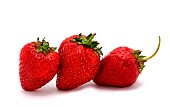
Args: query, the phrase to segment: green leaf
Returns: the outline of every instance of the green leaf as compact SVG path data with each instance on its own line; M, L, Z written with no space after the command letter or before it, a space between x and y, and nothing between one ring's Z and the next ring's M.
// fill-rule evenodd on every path
M71 41L70 39L70 42L76 42L76 39L74 37Z
M95 47L94 49L97 54L99 55L103 55L102 50L101 52L102 47L99 48Z
M143 65L140 69L140 75L142 72L145 67L145 65Z
M90 40L91 36L92 38L92 33L91 33L85 38L88 40Z
M81 36L77 39L81 40L85 40L87 39L83 36Z
M143 55L139 56L141 59L145 58L147 56L141 56Z
M76 42L82 42L82 38L76 38Z
M46 56L47 54L47 50L44 50L43 52Z
M51 50L54 51L58 48L56 47L51 47Z
M143 64L148 60L145 60L145 57L147 56L140 55L142 51L140 50L133 50L132 52L135 58L138 65L138 68L140 72L139 72L141 75L143 68L144 70L145 65Z
M42 46L39 50L41 53L43 50Z
M82 42L82 44L89 44L87 40L85 39L83 39Z
M79 44L84 44L81 42L76 42Z
M96 41L92 41L91 44L91 48L95 48L99 43Z
M56 47L49 47L49 43L45 41L45 39L44 37L42 41L39 41L39 38L37 38L37 42L34 43L34 45L36 48L36 52L38 53L39 52L43 52L45 56L46 54L47 56L47 54L56 50Z
M47 50L49 46L49 43L45 42L44 41L42 48L44 49L42 50Z
M102 52L101 50L101 46L100 48L97 47L99 43L96 41L92 41L94 37L96 34L94 33L95 34L90 33L87 37L81 35L81 34L80 32L79 37L75 38L74 37L71 41L70 39L70 42L76 42L81 45L85 46L85 47L94 49L94 50L99 56L104 54Z

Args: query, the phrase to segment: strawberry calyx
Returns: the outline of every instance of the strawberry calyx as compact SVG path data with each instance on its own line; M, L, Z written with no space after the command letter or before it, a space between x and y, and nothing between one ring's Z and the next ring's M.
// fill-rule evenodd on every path
M158 36L159 40L159 41L156 51L155 51L153 55L152 53L152 55L148 57L141 55L140 55L142 51L140 50L133 50L132 53L136 60L137 61L140 73L141 75L143 68L144 70L145 65L143 64L146 62L150 59L154 57L157 53L160 47L161 40L160 36Z
M77 42L79 44L84 46L88 48L92 48L99 56L103 55L102 50L101 52L102 47L97 47L99 43L98 42L93 40L93 39L96 34L95 32L94 34L90 33L87 37L84 36L80 33L78 38L74 38L71 40L69 41L72 42Z
M39 39L39 37L38 37L36 42L34 42L34 46L36 47L36 52L38 53L39 52L43 52L44 55L48 55L46 54L53 52L58 48L54 47L50 47L49 45L49 42L46 42L44 37L41 42Z
M144 62L148 61L143 58L146 58L146 56L140 55L142 51L140 50L133 50L132 53L136 60L139 68L140 73L141 75L142 71L144 68L145 67Z

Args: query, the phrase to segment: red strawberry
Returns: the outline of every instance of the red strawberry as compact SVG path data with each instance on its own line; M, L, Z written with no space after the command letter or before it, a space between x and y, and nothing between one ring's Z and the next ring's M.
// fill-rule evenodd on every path
M56 51L55 53L56 48L52 47L49 47L49 43L47 42L43 39L41 43L39 40L39 38L37 38L37 42L32 42L25 45L22 49L20 53L20 59L19 72L21 85L24 90L28 91L32 91L37 89L43 86L51 80L53 79L53 78L56 74L58 70L60 62L58 61L60 60L59 55Z
M134 50L127 47L119 47L110 52L106 57L101 60L101 65L100 69L98 73L94 79L93 81L97 84L100 85L107 86L111 86L124 87L132 85L137 80L138 76L142 71L145 66L144 63L145 62L155 56L159 49L160 45L160 36L159 38L159 42L158 47L155 53L151 56L147 58L145 56L141 56L141 51L139 50Z
M87 37L80 34L81 35L74 35L64 40L60 46L59 51L59 53L61 57L61 65L60 70L57 76L57 78L56 85L58 89L65 90L72 89L84 84L90 81L94 78L98 71L100 66L100 55L102 55L101 48L98 48L97 45L100 44L96 41L91 40L94 38L95 34L89 34Z

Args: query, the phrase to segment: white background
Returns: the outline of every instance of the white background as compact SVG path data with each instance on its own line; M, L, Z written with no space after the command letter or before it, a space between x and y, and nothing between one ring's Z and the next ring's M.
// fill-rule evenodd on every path
M0 70L0 107L8 107L12 106L19 107L32 107L36 106L43 107L51 106L62 107L89 107L93 106L104 107L124 107L128 106L135 107L152 107L156 106L161 107L169 107L170 105L169 101L170 97L170 83L169 85L170 77L169 65L170 37L170 5L169 0L101 0L36 0L0 0ZM139 49L143 50L143 55L151 55L156 49L158 41L158 35L160 35L162 40L161 47L157 55L152 59L147 62L145 68L134 85L126 88L100 87L91 82L76 89L68 91L58 91L55 86L56 77L48 84L42 88L34 92L26 92L22 90L19 80L19 54L22 47L28 42L35 41L37 37L41 38L46 37L46 40L50 42L51 46L55 46L59 47L60 43L66 38L74 34L78 34L80 33L87 35L90 33L97 33L95 40L97 40L103 48L104 55L119 46L127 46L134 49Z

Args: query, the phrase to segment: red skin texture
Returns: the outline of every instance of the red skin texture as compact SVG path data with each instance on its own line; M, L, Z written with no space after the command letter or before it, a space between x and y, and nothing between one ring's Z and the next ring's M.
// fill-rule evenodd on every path
M132 85L137 79L139 72L138 65L135 58L132 53L132 49L131 49L127 47L119 47L109 53L106 57L101 60L101 64L100 69L98 73L94 79L93 81L97 84L100 85L105 86L109 86L124 87Z
M75 88L86 83L90 81L94 78L98 71L100 67L100 59L99 55L95 53L93 49L84 47L85 46L80 45L75 42L69 42L74 38L79 36L77 35L75 35L65 39L60 46L59 51L59 53L61 57L61 63L60 70L57 76L56 87L61 90L67 90Z
M20 53L20 59L19 72L21 85L24 90L28 91L32 91L42 87L43 86L51 80L52 80L54 76L55 76L58 71L60 63L60 57L58 53L56 52L52 52L46 55L46 56L41 52L37 53L36 51L36 47L34 46L34 42L33 42L26 44L22 49Z

